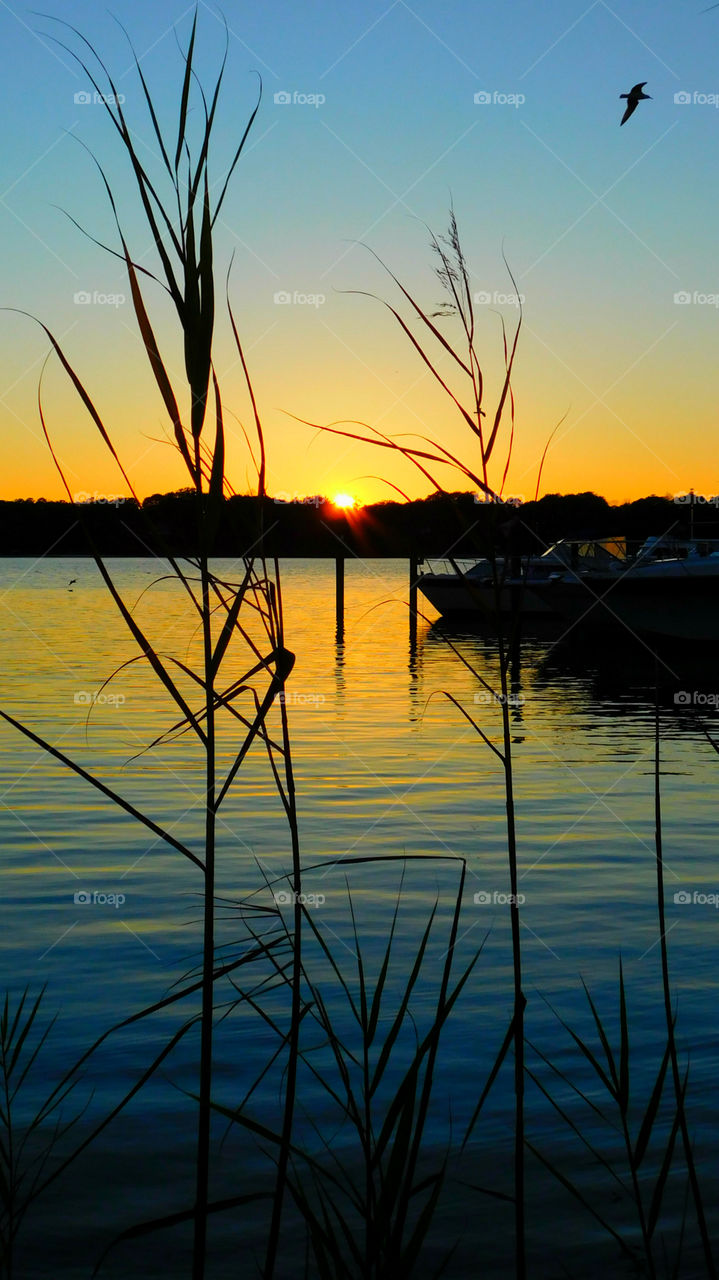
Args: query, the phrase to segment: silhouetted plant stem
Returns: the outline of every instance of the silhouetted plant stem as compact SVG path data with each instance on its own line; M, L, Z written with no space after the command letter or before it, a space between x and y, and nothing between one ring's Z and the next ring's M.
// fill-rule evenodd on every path
M210 591L207 550L205 545L200 560L201 578L207 748L206 756L204 902L199 1091L197 1149L195 1220L193 1255L193 1280L202 1280L205 1268L210 1146L213 1030L214 995L215 853L215 724L213 660Z
M289 824L292 841L292 885L294 894L292 972L292 1004L290 1008L290 1021L287 1068L287 1083L284 1096L284 1110L273 1206L265 1263L265 1278L269 1280L274 1276L287 1181L297 1087L297 1071L299 1059L299 1036L302 1020L302 873L299 864L299 835L292 763L289 752L289 730L284 700L281 717L288 800L292 814Z
M15 1148L13 1127L11 1121L10 1075L6 1065L5 1038L3 1035L2 1040L3 1110L7 1123L3 1125L5 1132L5 1142L4 1163L8 1170L2 1169L7 1185L3 1201L3 1215L7 1220L7 1239L3 1241L4 1247L0 1256L0 1263L4 1263L4 1269L7 1280L13 1280L14 1245L17 1228L17 1206L15 1186Z
M291 1150L299 1057L303 1003L302 994L302 905L301 900L302 882L296 796L286 702L283 696L280 700L286 794L286 809L290 831L292 856L292 883L294 895L291 991L291 1011L284 1109L270 1228L268 1239L264 1273L265 1280L272 1280L275 1271ZM279 564L275 559L275 577L277 589L274 595L274 612L277 624L277 644L283 647L284 633L279 571Z
M389 268L384 267L410 307L410 316L419 322L419 338L394 306L380 298L474 437L473 445L480 457L470 465L460 453L454 454L437 439L419 436L429 449L400 444L376 428L370 428L374 435L363 435L326 425L325 431L392 449L409 461L442 493L442 486L428 468L428 463L448 466L476 485L486 500L499 504L510 465L514 439L514 406L512 374L522 320L521 305L518 322L510 341L503 321L504 376L493 414L489 421L483 408L484 378L478 351L473 295L468 265L463 251L455 214L451 207L448 232L440 238L430 231L431 248L440 263L434 270L447 298L432 312L418 303ZM467 717L483 739L503 762L510 887L510 915L513 961L513 1029L515 1112L514 1179L516 1257L515 1272L517 1280L526 1280L524 1184L524 1010L526 1002L522 988L521 947L515 814L514 803L507 649L503 632L501 602L502 584L496 552L494 527L490 551L499 642L503 751L499 751L471 717ZM489 466L506 417L510 420L506 457L499 485L490 480L497 462ZM460 326L460 338L455 344L445 337L434 320L453 316ZM450 367L467 391L463 400L436 357L450 357ZM470 579L464 581L470 593L474 590ZM505 259L511 280L517 285ZM478 676L488 690L490 684Z
M46 1178L46 1170L51 1158L58 1155L62 1141L81 1117L83 1108L73 1115L63 1117L63 1109L78 1080L73 1071L39 1103L32 1103L32 1089L27 1090L28 1078L47 1044L55 1022L55 1017L41 1031L38 1016L45 993L44 985L32 1000L27 987L13 1005L7 991L0 1006L0 1278L10 1280L16 1274L15 1259L16 1240L26 1214L54 1174Z
M493 571L500 665L503 754L508 861L510 881L510 916L513 976L513 1038L515 1113L514 1150L515 1267L517 1280L526 1280L525 1200L524 1051L524 1014L526 1002L522 987L522 968L521 925L518 896L518 870L509 694L510 686L508 677L510 652L506 644L501 607L501 586L493 537L491 555ZM511 618L514 625L518 625L518 615Z
M260 583L248 557L246 579L224 599L210 562L221 517L226 481L222 399L212 360L215 311L213 232L233 173L259 107L259 97L227 168L213 212L210 202L209 152L218 98L226 64L227 47L209 100L199 85L193 63L198 17L195 11L184 63L176 146L167 146L137 57L132 53L162 160L176 197L176 221L142 162L109 70L77 29L63 23L95 58L113 93L101 95L106 111L125 148L184 340L185 390L190 392L189 425L183 422L176 394L160 351L145 303L138 273L162 284L157 275L132 261L111 187L100 163L95 161L110 203L121 247L115 255L124 260L140 334L180 452L194 487L199 525L199 557L191 561L200 578L200 598L174 560L170 562L200 618L203 653L200 675L174 659L161 656L139 627L99 556L94 557L106 584L144 658L184 717L153 741L147 750L191 728L199 740L204 766L204 856L196 856L112 790L50 746L50 752L190 858L203 874L203 952L199 968L200 1034L197 1104L197 1133L194 1204L172 1221L193 1220L192 1280L203 1280L206 1266L211 1124L214 987L221 970L215 968L215 879L217 811L252 743L259 737L273 751L264 723L277 691L292 667L277 647L264 658L239 620L249 583L255 606L268 630L272 630L272 587L266 575ZM245 728L246 735L224 780L218 772L216 723L222 710ZM101 418L83 384L50 331L42 325L62 365L118 466L134 498L134 491ZM250 670L225 687L217 675L234 635L251 650ZM256 402L234 319L230 313L233 335L238 347L260 444L260 502L264 496L264 445ZM190 99L193 83L198 83L204 121L199 126L199 152L193 157L188 123L196 109ZM191 677L202 690L204 706L193 711L177 683L177 670ZM213 392L215 415L214 448L201 437ZM255 719L242 715L233 704L241 694L254 696ZM226 616L215 647L212 637L217 595ZM70 501L75 502L47 433L39 396L41 423ZM250 681L263 672L271 682L261 700ZM81 56L68 49L99 93L100 83ZM156 1220L140 1230L166 1225Z
M660 741L658 663L655 670L655 762L654 775L655 829L657 896L663 993L668 1045L671 1065L673 1086L689 1179L708 1275L716 1280L717 1273L713 1255L687 1121L684 1099L685 1090L680 1077L675 1031L675 1022L672 1007L666 932L660 775Z
M518 893L517 855L509 715L509 708L505 700L503 708L505 761L505 784L510 891L512 895L510 906L510 916L512 943L514 995L514 1064L515 1120L514 1176L516 1251L516 1273L519 1280L526 1276L524 1190L524 1015L526 1001L522 987L522 963Z
M632 1184L633 1195L640 1228L647 1269L649 1280L656 1280L656 1269L653 1255L651 1235L648 1225L642 1196L638 1169L635 1157L626 1111L621 1109L622 1132Z
M350 973L337 957L335 930L326 930L303 902L306 934L319 948L320 972L304 958L302 1022L315 1029L300 1046L300 1061L338 1110L341 1125L357 1144L348 1161L343 1158L344 1140L334 1152L317 1127L321 1148L319 1157L294 1139L286 1186L308 1229L316 1267L304 1275L331 1280L405 1280L426 1270L417 1266L447 1173L447 1155L431 1170L419 1167L439 1053L439 1038L482 950L480 945L458 977L452 976L466 870L464 859L448 859L461 867L447 945L442 945L441 976L437 997L430 1002L423 980L430 938L436 938L438 899L435 903L399 990L389 978L396 940L406 863L427 866L425 854L364 856L352 860L352 867L402 865L402 877L376 981L370 982L351 891L347 884L353 944L339 954L350 959ZM218 1112L281 1150L282 1133L255 1119L244 1105L232 1110L215 1102ZM304 868L305 875L315 869L346 869L345 857ZM284 1026L270 1019L282 1047L288 1041ZM287 984L291 982L290 966L280 966L272 965ZM345 998L347 1018L337 1016L335 1000ZM443 1265L431 1272L444 1275L451 1248ZM327 1000L328 980L333 988L332 1000ZM358 1168L358 1159L365 1161L363 1175ZM419 998L421 1011L411 1006Z

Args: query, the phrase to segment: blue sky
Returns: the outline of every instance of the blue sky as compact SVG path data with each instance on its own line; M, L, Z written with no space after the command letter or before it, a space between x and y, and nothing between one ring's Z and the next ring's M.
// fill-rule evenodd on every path
M716 457L719 271L716 252L719 9L703 14L701 4L458 3L442 6L397 0L339 9L326 3L228 5L229 62L214 164L218 178L255 100L258 70L265 89L250 148L238 168L218 231L217 260L222 275L234 250L233 302L246 341L268 436L271 489L289 494L349 490L368 500L392 493L364 476L377 472L418 494L428 487L406 464L300 427L289 413L318 423L359 418L389 432L431 434L469 455L470 445L386 311L346 290L366 289L395 297L379 266L358 242L371 246L429 307L440 300L423 222L442 232L452 198L476 290L493 301L477 306L491 405L501 373L500 310L510 325L516 318L503 250L524 294L524 325L516 368L517 442L508 490L531 496L545 439L564 414L543 474L543 491L593 489L617 500L648 492L719 491ZM128 304L74 303L77 291L105 297L128 292L121 267L78 233L56 206L67 210L100 239L114 243L112 221L97 174L79 138L106 164L137 258L150 250L125 166L102 105L74 102L74 95L93 88L68 54L48 39L53 31L80 52L79 39L21 6L2 4L0 14L5 70L0 92L6 127L0 174L4 304L29 310L55 328L107 415L141 493L183 484L182 472L161 437L162 407L144 365ZM37 377L48 343L31 322L4 315L0 428L7 443L4 496L60 494L36 418ZM145 7L129 0L120 11L167 124L176 112L183 67L176 41L186 44L194 9L164 0ZM78 489L106 491L116 480L56 369L48 367L46 393L50 421ZM141 147L153 143L124 36L110 16L85 2L60 4L49 11L82 30L112 68ZM208 83L224 48L220 10L199 4L199 71ZM223 316L218 317L218 349L225 401L244 419L246 407ZM229 447L233 484L242 491L253 479L239 429ZM643 79L651 96L622 127L620 94ZM158 322L170 361L180 361L177 340L159 298Z

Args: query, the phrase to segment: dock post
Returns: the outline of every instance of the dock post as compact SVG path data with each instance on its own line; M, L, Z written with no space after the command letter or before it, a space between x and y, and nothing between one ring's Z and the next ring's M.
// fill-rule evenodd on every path
M413 651L416 645L417 631L417 583L420 559L414 554L409 557L409 632L410 650Z
M336 568L336 634L338 642L342 641L344 634L344 557L337 557L335 562Z

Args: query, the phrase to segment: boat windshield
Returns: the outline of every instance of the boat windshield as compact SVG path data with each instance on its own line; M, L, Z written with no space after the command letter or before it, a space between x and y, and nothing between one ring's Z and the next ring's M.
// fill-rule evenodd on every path
M543 565L555 565L559 567L581 563L592 565L605 565L625 561L627 554L626 539L622 537L585 540L562 540L548 549L541 558Z

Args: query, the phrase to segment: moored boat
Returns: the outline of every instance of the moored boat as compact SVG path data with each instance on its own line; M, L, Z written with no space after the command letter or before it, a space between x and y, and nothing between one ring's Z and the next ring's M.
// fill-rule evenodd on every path
M519 609L527 613L548 615L551 611L551 606L543 602L528 589L520 574L511 574L504 561L498 560L494 567L489 559L483 559L471 562L426 562L427 567L419 573L417 587L443 617L468 616L490 618L496 616L498 600L500 613L509 614Z
M508 616L518 613L529 616L549 617L557 612L552 597L539 595L534 588L565 573L570 566L588 566L613 561L624 549L624 540L561 541L540 556L472 560L425 560L416 581L418 588L443 617L467 617L492 619L498 615Z
M654 537L647 540L634 556L617 557L614 563L588 565L586 561L554 572L535 587L547 606L574 625L581 623L605 628L619 626L636 634L690 640L719 640L719 544L714 542L686 541Z

